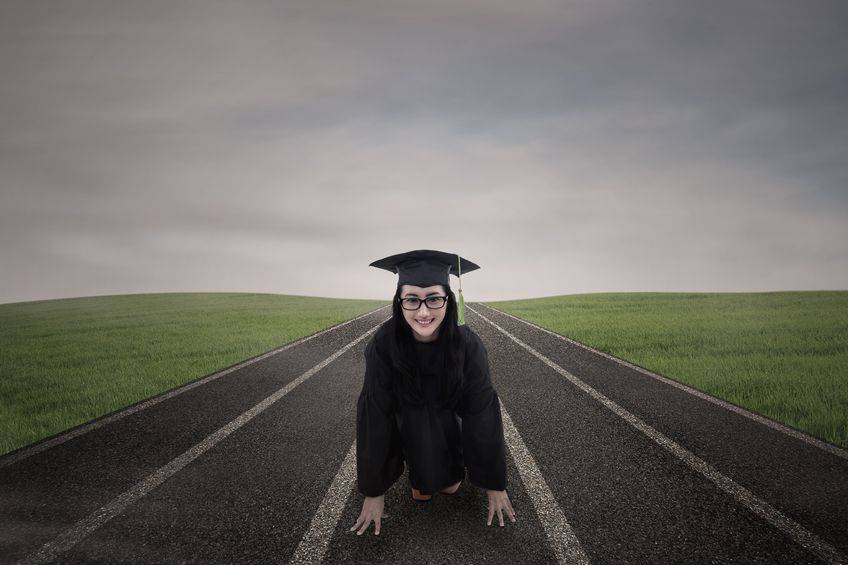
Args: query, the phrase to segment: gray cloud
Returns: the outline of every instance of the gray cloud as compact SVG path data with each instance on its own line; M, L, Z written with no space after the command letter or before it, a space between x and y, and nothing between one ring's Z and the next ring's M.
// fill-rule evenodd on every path
M847 275L848 152L847 11L842 2L526 2L384 2L112 2L89 0L72 4L6 1L0 8L0 236L2 240L0 302L101 293L210 290L259 291L335 296L385 297L393 282L366 264L379 257L415 247L459 251L485 267L463 282L469 298L490 299L613 290L751 290L844 288Z

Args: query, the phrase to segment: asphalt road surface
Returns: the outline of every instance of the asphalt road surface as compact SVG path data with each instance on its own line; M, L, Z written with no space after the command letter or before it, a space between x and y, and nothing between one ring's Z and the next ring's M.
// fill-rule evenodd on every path
M465 481L455 496L436 496L428 503L413 502L405 474L386 495L386 516L379 536L350 532L363 503L355 482L355 408L364 373L364 347L373 330L391 313L386 307L211 376L0 458L0 560L4 563L287 563L291 562L420 563L848 563L848 453L479 304L470 304L466 319L487 345L493 382L501 398L508 449L508 490L518 521L487 526L487 494Z

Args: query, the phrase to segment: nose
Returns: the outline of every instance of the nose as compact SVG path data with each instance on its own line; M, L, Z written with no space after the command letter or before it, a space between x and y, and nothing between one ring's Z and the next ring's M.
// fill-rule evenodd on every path
M426 305L426 302L422 301L420 306L419 309L419 314L423 312L422 311L428 314L429 314L429 310Z

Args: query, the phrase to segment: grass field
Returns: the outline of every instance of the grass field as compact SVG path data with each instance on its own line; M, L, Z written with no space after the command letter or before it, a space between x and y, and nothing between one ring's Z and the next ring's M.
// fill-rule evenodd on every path
M723 399L843 447L848 447L848 291L823 292L732 293L712 294L640 293L574 295L515 301L493 302L489 305Z
M255 294L162 294L97 297L0 305L0 453L4 453L156 394L379 307L386 302ZM848 447L848 303L848 292L788 292L748 294L675 294L643 293L579 295L494 303L490 305L841 446Z
M0 305L0 453L4 453L275 348L386 304L380 301L328 299L280 295L203 293L199 294L154 294L95 297L8 304Z

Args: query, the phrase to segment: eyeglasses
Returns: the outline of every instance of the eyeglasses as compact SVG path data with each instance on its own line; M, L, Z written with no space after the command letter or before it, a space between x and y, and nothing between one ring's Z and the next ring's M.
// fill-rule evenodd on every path
M423 300L416 297L412 297L400 298L398 299L401 305L404 310L418 310L422 303L426 303L427 309L439 309L443 307L447 300L447 296L430 296Z

